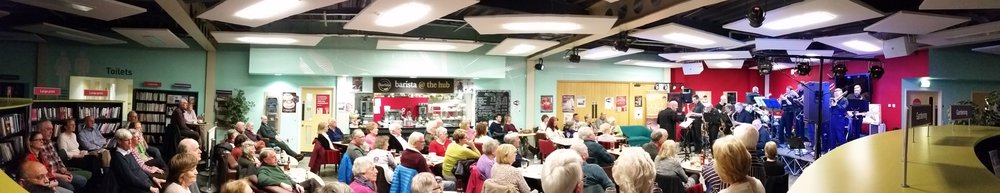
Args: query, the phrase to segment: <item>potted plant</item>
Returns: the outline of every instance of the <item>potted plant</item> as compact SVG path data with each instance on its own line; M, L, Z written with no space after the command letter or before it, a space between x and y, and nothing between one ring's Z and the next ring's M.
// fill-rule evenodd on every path
M235 128L236 123L242 121L244 122L248 120L247 115L249 111L250 107L254 105L254 103L247 100L245 96L245 92L243 90L235 89L235 94L219 102L224 109L225 110L221 109L217 111L220 118L217 118L218 126L226 128Z

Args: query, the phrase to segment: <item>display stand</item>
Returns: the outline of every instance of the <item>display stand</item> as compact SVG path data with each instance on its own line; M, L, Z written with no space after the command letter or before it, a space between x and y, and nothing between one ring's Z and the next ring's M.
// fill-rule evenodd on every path
M170 124L170 117L173 111L177 107L179 99L187 99L193 109L197 109L198 92L171 91L140 89L135 89L133 97L133 109L139 116L139 120L142 124L145 131L146 140L149 145L160 147L164 144L166 126Z
M32 126L43 120L47 120L51 121L54 127L53 136L48 137L56 137L62 130L67 119L74 119L79 129L83 123L86 116L93 116L95 123L95 127L106 137L110 137L116 129L124 128L123 121L124 110L122 101L99 101L77 100L34 100L30 112L30 119ZM38 130L33 127L32 131Z
M9 167L9 162L19 155L22 155L26 153L25 141L27 137L29 125L28 117L30 112L31 100L23 98L0 98L0 166L5 169ZM6 170L9 171L17 171L15 170Z

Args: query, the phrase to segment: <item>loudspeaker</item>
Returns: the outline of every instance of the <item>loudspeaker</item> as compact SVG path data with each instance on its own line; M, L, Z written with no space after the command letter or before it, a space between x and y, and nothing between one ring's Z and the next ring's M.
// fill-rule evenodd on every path
M803 98L804 114L806 118L813 122L817 121L819 117L819 112L817 111L817 107L822 112L823 118L823 122L829 121L832 116L830 116L830 92L829 88L830 84L829 82L824 82L821 84L818 82L806 82L806 87L803 91ZM816 101L816 94L820 94L821 98L819 103Z
M682 65L682 68L684 75L696 75L700 74L704 70L704 66L702 62L699 62L695 63L686 63Z
M901 37L883 41L883 51L885 58L893 58L905 56L912 54L915 51L916 47L915 43L912 37L908 36Z
M683 103L685 104L694 102L693 101L693 90L689 88L684 88L682 91L682 100L678 101Z

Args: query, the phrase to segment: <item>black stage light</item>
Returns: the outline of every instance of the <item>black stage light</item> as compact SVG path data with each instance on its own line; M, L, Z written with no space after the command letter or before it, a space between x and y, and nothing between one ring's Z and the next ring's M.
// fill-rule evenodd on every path
M764 12L760 6L753 6L749 11L748 15L747 13L747 18L751 27L756 28L760 27L765 19L765 17Z
M623 38L616 40L614 43L614 47L617 51L624 52L628 51L629 47L629 45L626 39L624 38Z
M877 79L881 78L884 74L885 73L885 69L880 65L874 65L869 68L869 73L871 78Z
M761 76L762 75L766 75L770 73L773 69L773 62L769 59L765 57L762 57L757 59L757 68Z
M539 62L535 64L534 67L536 70L543 71L544 69L543 59L539 59L538 61Z
M809 74L811 70L811 66L807 63L805 63L804 62L796 65L795 69L797 74L800 76L805 76Z
M846 74L848 70L845 64L841 63L840 64L836 64L832 69L833 75L836 77L844 77Z
M578 55L577 51L574 47L574 49L570 50L570 54L571 53L568 58L568 60L572 63L578 63L582 60L581 59L580 55Z

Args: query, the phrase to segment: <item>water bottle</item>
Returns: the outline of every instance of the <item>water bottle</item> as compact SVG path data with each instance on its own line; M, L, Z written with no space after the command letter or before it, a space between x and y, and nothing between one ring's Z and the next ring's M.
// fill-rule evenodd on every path
M605 189L605 193L617 193L617 189L614 187L609 187Z

